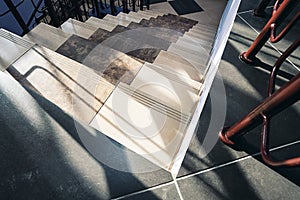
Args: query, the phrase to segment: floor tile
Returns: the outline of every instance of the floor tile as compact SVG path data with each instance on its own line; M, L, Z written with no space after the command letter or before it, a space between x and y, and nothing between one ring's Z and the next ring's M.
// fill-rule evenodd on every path
M261 163L252 158L249 158L242 161L212 170L213 171L204 172L198 175L178 181L179 186L182 192L183 199L261 199L295 199L300 195L300 191L299 187L287 179Z
M272 12L272 8L270 8L266 10L267 16L265 17L256 17L251 13L245 13L239 15L245 20L254 28L259 32L261 31L267 22L270 17ZM300 21L298 21L283 39L276 43L272 44L282 52L286 50L298 37L298 33L300 32ZM300 69L300 59L298 55L300 55L300 49L298 48L297 48L288 59L292 61L298 68L299 71ZM277 34L281 31L284 26L286 26L289 21L296 13L300 11L300 7L296 7L291 13L285 20L282 24L283 25L279 26L277 31L276 32Z
M220 64L219 71L222 77L226 92L226 99L227 103L225 123L219 124L215 129L215 135L224 126L231 126L247 114L259 104L266 96L266 88L271 67L271 65L276 61L278 53L269 46L264 47L258 55L264 63L262 66L250 66L243 63L238 58L240 53L248 48L257 34L249 28L245 23L237 17L234 25ZM244 136L244 140L239 142L244 145L240 152L232 149L219 142L217 142L213 149L208 153L206 157L201 156L201 151L203 140L208 132L208 125L211 121L211 108L210 102L208 99L206 105L199 122L199 129L196 135L192 141L182 166L179 176L204 169L208 167L231 161L245 155L259 152L259 141L260 127L253 130L248 134ZM280 115L273 120L278 120L272 123L272 137L270 144L272 147L299 140L299 135L294 133L299 120L299 103L298 103ZM280 78L277 82L278 86L283 85L287 80L283 77L290 78L292 77L283 71L281 71L279 76L284 78ZM286 72L294 69L289 63L285 62L283 68ZM281 122L277 121L284 116L285 116ZM282 137L282 133L285 133L285 137ZM287 127L289 131L284 131ZM214 88L214 83L212 88Z
M261 1L262 0L254 0L252 1L247 2L245 1L241 1L241 2L238 12L241 12L250 11L251 14L252 12L255 8L257 8ZM269 5L269 6L273 6L275 2L276 1L272 1Z
M170 174L162 170L155 170L136 173L134 165L141 164L140 168L147 169L151 168L152 164L141 158L105 137L100 133L89 127L76 121L67 115L60 109L46 99L35 93L29 93L14 80L5 77L0 74L0 88L1 110L0 115L2 123L0 123L1 134L0 139L2 145L0 147L0 153L2 160L0 167L1 180L0 181L0 194L2 198L9 199L109 199L146 189L172 180ZM90 150L81 139L85 135L93 140L102 141L102 149L100 154L91 155ZM129 159L135 155L135 159L130 164ZM102 158L97 158L95 155L102 155ZM118 171L122 169L128 169L123 171Z
M154 200L156 199L171 200L180 200L178 193L174 184L170 184L172 185L169 185L162 187L138 194L130 196L124 198L120 198L120 199L131 200L150 199Z

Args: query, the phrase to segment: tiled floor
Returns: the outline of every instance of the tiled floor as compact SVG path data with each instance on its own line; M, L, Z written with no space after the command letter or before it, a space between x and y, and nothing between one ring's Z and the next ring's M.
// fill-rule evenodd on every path
M0 128L1 132L0 141L0 156L2 164L0 164L0 199L162 199L298 199L300 195L300 168L272 168L265 165L261 160L259 153L259 143L260 127L249 132L241 141L244 145L241 151L234 150L217 141L217 132L224 124L222 120L215 114L226 112L225 125L231 125L241 118L262 101L266 95L266 86L270 69L279 55L278 50L284 50L299 32L299 23L284 40L276 44L266 44L258 55L263 63L261 66L250 66L242 63L238 58L240 52L245 51L255 38L267 19L256 18L251 13L253 9L258 4L259 0L248 1L242 0L232 31L219 68L219 74L215 81L203 112L199 121L199 128L190 145L179 173L177 177L172 177L170 173L156 167L143 158L138 156L126 149L115 148L111 145L105 144L113 142L106 137L96 138L104 147L112 147L100 158L108 162L115 160L123 171L116 170L96 161L84 147L77 130L93 132L91 128L76 122L59 108L45 99L21 87L11 80L0 74L0 86L1 92L0 99L4 106L0 107ZM276 158L283 158L300 155L300 136L297 130L300 119L300 102L294 105L277 116L272 120L272 131L270 144L273 149L272 154ZM299 50L294 52L292 58L284 64L277 85L283 85L292 76L299 72L300 63ZM177 14L170 2L164 1L150 5L151 9ZM196 0L197 4L204 10L211 10L211 15L207 15L207 20L218 14L213 13L213 2L226 0ZM144 173L131 173L125 172L132 170L127 161L121 162L125 157L144 166L148 166ZM224 105L215 105L215 101L225 88L226 98L222 95ZM196 12L183 15L195 20L206 12ZM207 133L213 135L216 145L207 144L206 138ZM8 115L12 120L5 121ZM184 0L173 0L178 3Z

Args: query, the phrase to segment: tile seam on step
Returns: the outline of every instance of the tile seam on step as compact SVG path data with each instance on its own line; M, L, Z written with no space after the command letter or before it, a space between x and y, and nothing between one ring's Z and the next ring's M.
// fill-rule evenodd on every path
M261 33L255 29L251 24L247 22L247 20L243 18L243 17L238 14L236 15L245 23L253 30L258 34ZM276 47L269 41L266 42L278 53L280 54L278 55L282 55L282 52L277 49L277 47ZM298 71L300 71L300 69L291 61L290 60L288 57L286 60L287 61Z

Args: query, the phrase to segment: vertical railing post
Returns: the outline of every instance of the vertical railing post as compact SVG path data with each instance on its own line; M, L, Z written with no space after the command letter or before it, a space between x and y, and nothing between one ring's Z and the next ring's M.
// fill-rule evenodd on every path
M274 22L278 26L291 11L292 9L296 7L296 4L300 2L297 0L284 0L274 15L272 16L263 29L249 48L246 52L244 52L240 55L240 59L245 62L249 64L253 64L256 59L256 55L267 41L269 39L271 31L271 26Z
M52 2L50 0L46 0L44 1L46 8L47 6L48 13L51 19L51 24L56 27L59 27L60 25L59 18L58 20L57 14L54 9L52 5Z

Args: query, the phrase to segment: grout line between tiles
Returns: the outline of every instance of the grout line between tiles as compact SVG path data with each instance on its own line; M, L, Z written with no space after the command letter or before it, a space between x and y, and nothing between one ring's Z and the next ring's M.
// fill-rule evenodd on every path
M239 14L243 14L251 12L255 11L253 10L255 9L250 9L252 10L243 11L236 13ZM266 8L266 9L273 8L273 6L269 6L267 7Z
M116 198L112 198L112 200L118 200L122 199L136 195L141 194L146 192L151 191L155 189L157 189L170 185L174 183L174 180L166 183L165 183L152 187L142 190L135 192L122 196Z
M178 194L180 198L180 200L184 200L183 196L182 195L181 191L178 184L176 176L171 175L173 176L172 177L174 181L175 186Z
M241 14L237 14L238 17L243 21L252 29L258 34L261 33L255 29L251 24L246 21L246 19L245 19L241 16L239 15ZM276 51L278 51L276 52L280 54L278 55L282 55L282 53L269 41L267 41L268 44ZM285 59L297 70L300 71L300 70L292 61L291 62L289 58Z
M197 172L187 175L178 178L174 178L173 176L173 181L168 182L166 183L160 184L156 186L152 187L142 190L135 192L122 196L115 198L111 199L114 200L118 200L122 199L136 195L140 194L157 189L170 185L174 183L181 200L183 200L183 197L181 192L177 181L184 180L191 177L195 176L221 168L234 164L240 161L243 161L256 156L260 155L260 152L258 152L232 161L225 163ZM297 141L275 147L270 149L270 152L282 149L293 145L300 144L300 140Z
M256 156L260 155L260 152L258 152L235 160L225 163L200 171L184 176L177 178L177 180L183 180L201 174L212 171L216 169L222 168L236 163L240 161L243 161ZM286 144L282 145L281 145L277 147L272 147L274 148L269 149L270 152L282 149L293 145L300 144L300 140Z

